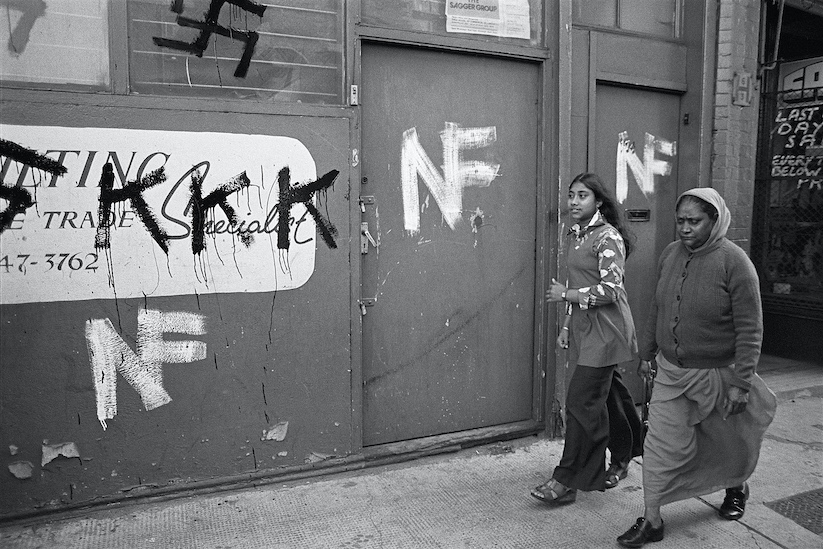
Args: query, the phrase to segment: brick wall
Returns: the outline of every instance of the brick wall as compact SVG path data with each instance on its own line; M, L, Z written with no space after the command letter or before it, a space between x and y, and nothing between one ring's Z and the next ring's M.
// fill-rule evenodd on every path
M712 153L711 184L725 199L732 215L732 223L727 236L745 249L749 250L752 221L752 203L754 191L759 83L756 78L757 70L760 18L760 0L719 0L717 64ZM752 75L754 92L750 106L733 105L733 87L735 72L744 71Z

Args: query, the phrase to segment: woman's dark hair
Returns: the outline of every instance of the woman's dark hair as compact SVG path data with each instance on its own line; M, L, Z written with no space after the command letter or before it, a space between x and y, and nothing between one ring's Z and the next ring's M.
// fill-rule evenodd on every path
M710 203L694 195L683 195L675 207L678 208L684 202L689 202L694 204L700 208L713 222L716 222L719 216L717 209Z
M599 210L608 223L617 229L623 238L626 251L626 257L628 257L634 247L633 242L633 236L628 229L623 223L619 208L599 176L593 173L581 173L574 178L569 186L569 189L575 183L580 183L587 187L595 196L595 200L601 202Z

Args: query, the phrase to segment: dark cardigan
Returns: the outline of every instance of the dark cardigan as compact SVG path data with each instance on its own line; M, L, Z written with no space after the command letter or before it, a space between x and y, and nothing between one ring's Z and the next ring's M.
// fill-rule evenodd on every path
M651 361L658 349L668 361L685 368L718 368L734 364L734 375L731 384L745 390L749 389L760 355L763 331L762 310L758 275L752 262L741 248L724 237L709 246L692 254L679 240L669 244L662 253L658 265L658 283L649 318L640 345L640 358Z

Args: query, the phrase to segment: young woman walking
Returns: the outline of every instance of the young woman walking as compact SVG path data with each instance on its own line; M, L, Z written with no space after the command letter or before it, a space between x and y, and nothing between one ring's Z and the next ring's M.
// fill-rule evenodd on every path
M565 302L567 311L557 342L559 346L569 349L568 361L576 366L569 385L566 401L566 429L563 455L550 480L532 490L532 496L551 505L575 502L577 490L590 491L612 488L627 475L630 459L642 453L642 426L630 394L622 380L616 364L635 359L637 351L636 333L623 282L625 261L631 248L616 205L597 174L583 173L574 178L569 188L568 205L573 225L569 231L567 256L568 287L554 280L546 295L548 302ZM611 454L611 465L605 469L605 454L608 446Z

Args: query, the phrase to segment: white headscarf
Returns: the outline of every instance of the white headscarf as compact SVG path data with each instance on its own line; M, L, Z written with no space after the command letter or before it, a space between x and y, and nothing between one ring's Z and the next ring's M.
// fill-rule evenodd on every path
M706 242L692 252L707 248L725 236L730 225L731 221L731 214L722 196L714 189L705 187L689 189L681 194L677 201L676 210L685 196L694 196L712 205L718 211L718 218L715 222L709 237Z

